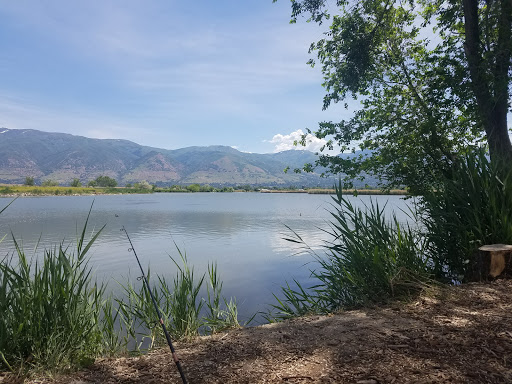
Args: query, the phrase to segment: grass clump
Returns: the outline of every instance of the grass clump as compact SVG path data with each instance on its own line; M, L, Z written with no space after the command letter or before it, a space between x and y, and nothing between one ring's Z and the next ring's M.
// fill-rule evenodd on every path
M206 313L204 317L202 326L205 330L207 334L212 334L223 331L227 329L237 328L241 327L238 321L238 309L236 299L232 298L228 301L222 294L222 282L219 278L216 264L210 264L208 268L207 293L207 300L203 299L206 309ZM255 315L245 323L245 325L251 322Z
M222 285L215 265L209 265L208 272L196 278L194 273L194 269L188 265L186 254L179 251L180 263L170 256L170 260L178 270L170 285L166 279L158 275L152 280L150 271L146 272L149 281L157 281L152 291L166 326L173 339L188 339L205 333L210 334L227 329L241 327L238 321L236 302L232 299L228 300L222 296ZM139 341L135 349L139 349L145 340L149 340L149 348L164 345L166 340L161 327L156 324L157 316L149 292L144 284L138 289L129 283L122 286L124 293L125 299L117 300L120 314L124 320L126 331ZM207 298L199 296L206 283Z
M420 204L423 214L422 220L430 246L429 252L433 265L435 276L442 281L466 281L479 280L487 276L482 276L478 250L481 245L499 243L512 244L512 173L509 166L490 161L484 149L477 149L461 157L454 163L451 173L446 175L438 189L430 191L422 197Z
M333 198L330 227L326 232L332 239L324 244L324 254L320 255L312 251L298 234L287 240L300 244L311 252L318 266L310 273L316 284L307 290L297 281L282 288L283 299L276 298L278 303L272 306L277 313L268 316L268 320L286 318L305 314L309 312L326 313L343 308L350 308L373 303L385 302L391 298L404 297L418 292L429 279L430 272L428 260L424 255L425 239L418 229L399 222L396 215L392 215L391 220L387 220L384 215L385 207L373 201L363 209L355 207L350 201L343 196L341 188L336 188L336 194Z
M104 286L91 282L91 271L86 255L101 231L96 232L88 242L84 241L89 217L88 215L74 252L61 244L53 248L45 250L42 260L28 259L23 249L13 236L16 252L0 261L0 349L0 365L10 370L26 367L38 369L59 369L86 364L102 351L102 335L97 323L101 312Z
M28 259L22 247L13 235L15 251L0 261L0 357L0 370L7 370L23 374L30 371L61 371L90 364L98 356L114 356L132 351L140 352L143 341L151 340L147 349L165 344L165 339L148 291L144 285L138 290L130 283L124 284L124 298L105 295L106 285L93 282L87 253L104 228L93 234L89 241L85 241L90 214L90 210L73 252L62 244L49 249L45 249L41 258ZM209 265L208 272L196 279L193 268L189 267L186 256L178 250L182 263L170 258L178 271L171 284L161 276L156 276L155 297L169 331L174 339L188 338L204 333L213 333L225 329L239 327L236 302L222 297L222 284L215 265ZM207 298L201 297L205 285Z

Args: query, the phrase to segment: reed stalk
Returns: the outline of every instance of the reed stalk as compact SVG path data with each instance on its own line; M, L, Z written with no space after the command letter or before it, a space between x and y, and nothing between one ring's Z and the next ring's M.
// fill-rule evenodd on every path
M2 354L1 364L8 369L25 366L38 369L53 369L86 364L102 350L102 336L97 323L102 305L102 298L105 286L91 281L91 269L88 263L87 253L101 232L103 227L86 242L85 238L90 212L89 212L74 252L62 244L45 250L40 260L36 257L29 259L18 240L12 235L16 252L5 257L0 263L0 350Z
M417 293L429 279L429 261L425 256L425 237L418 228L399 221L393 212L390 219L384 216L385 207L372 200L362 208L355 207L350 200L344 198L340 184L333 199L329 229L325 230L330 239L323 246L323 253L319 254L313 251L295 231L287 240L304 248L313 256L317 267L311 270L311 276L314 284L307 288L295 280L293 287L289 283L281 289L282 299L275 295L277 303L272 306L271 314L267 315L268 320L281 319L305 314L309 312L323 313L375 303L385 302L392 298L402 297Z

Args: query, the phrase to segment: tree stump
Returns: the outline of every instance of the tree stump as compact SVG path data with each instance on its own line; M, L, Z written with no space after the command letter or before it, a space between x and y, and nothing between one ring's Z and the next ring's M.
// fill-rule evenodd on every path
M483 259L482 257L484 271L485 275L495 278L499 276L504 272L511 275L512 269L512 245L502 244L493 244L491 245L484 245L478 249L483 253Z

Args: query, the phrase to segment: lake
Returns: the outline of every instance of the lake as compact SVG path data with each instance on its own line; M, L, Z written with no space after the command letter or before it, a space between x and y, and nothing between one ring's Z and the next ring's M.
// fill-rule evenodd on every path
M301 251L300 247L282 239L292 234L287 226L297 232L314 249L319 250L323 241L330 239L321 229L328 229L329 211L332 200L329 195L240 193L169 193L167 194L34 197L18 198L0 217L0 235L9 234L0 245L0 252L2 256L13 252L13 243L9 235L11 231L22 244L26 253L33 256L35 246L40 238L39 249L63 242L73 246L93 201L89 229L98 229L107 225L90 252L91 260L97 279L108 282L110 290L118 290L116 280L125 281L129 279L137 285L136 277L140 275L133 253L128 252L129 244L125 235L120 229L123 225L128 232L143 266L150 266L152 271L172 278L177 270L168 256L179 257L176 246L187 255L188 260L198 274L206 271L209 262L216 262L223 282L224 296L236 296L242 321L258 311L265 311L269 304L274 302L273 293L280 294L280 286L295 279L308 286L309 269L314 267L311 256ZM401 221L406 221L406 216L399 210L408 208L401 196L349 196L355 205L368 204L371 198L381 204L387 202L386 211L395 210ZM0 197L0 210L13 199Z

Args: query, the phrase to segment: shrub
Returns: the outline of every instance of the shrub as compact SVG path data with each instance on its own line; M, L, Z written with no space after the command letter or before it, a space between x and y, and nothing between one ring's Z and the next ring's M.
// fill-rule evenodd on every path
M70 184L71 187L81 187L82 185L79 179L78 178L74 178Z
M41 185L44 187L51 187L58 186L59 184L58 182L50 179L46 179L48 180L44 180Z
M7 186L4 186L0 188L0 194L9 194L14 193L14 191L11 187Z
M33 186L35 185L34 180L34 178L32 177L27 176L25 179L24 185L29 186Z
M502 243L512 243L512 172L503 170L508 168L489 160L484 149L478 149L463 156L454 164L451 174L446 175L438 189L425 194L420 203L423 214L422 221L431 245L429 252L437 278L447 281L467 281L479 278L477 251L478 247L485 244Z
M134 184L134 188L136 189L143 190L152 190L152 187L150 183L145 180L142 181Z
M114 179L104 175L97 177L95 180L97 186L102 187L108 187L115 188L117 185L117 181Z
M186 187L187 191L192 192L200 192L201 188L202 187L198 184L191 184Z
M204 184L206 185L201 185L200 188L200 192L211 192L215 191L215 188L208 184Z

